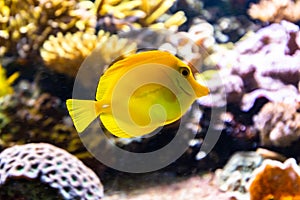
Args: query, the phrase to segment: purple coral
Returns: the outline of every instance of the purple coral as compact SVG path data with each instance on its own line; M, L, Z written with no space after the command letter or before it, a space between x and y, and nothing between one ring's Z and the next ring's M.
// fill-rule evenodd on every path
M254 34L251 35L236 44L234 49L224 54L218 63L218 67L220 68L220 74L223 74L223 71L229 71L229 75L222 78L227 79L233 75L242 78L242 83L238 84L242 86L243 90L235 90L236 85L230 85L230 81L223 80L226 90L228 103L232 103L230 99L238 99L234 96L238 96L242 95L240 104L243 111L248 111L254 103L256 99L262 97L266 98L270 101L274 101L278 102L285 98L278 92L290 90L290 94L286 93L283 94L290 98L299 99L299 93L297 87L300 80L300 61L299 57L300 53L300 39L299 28L297 25L284 21L279 24L271 24L271 25L261 29ZM240 95L236 93L232 97L232 90L238 92L240 91ZM239 103L239 101L237 101L233 103Z
M100 181L94 172L83 164L83 163L74 156L68 153L67 151L46 143L31 143L24 145L18 145L8 148L1 152L0 157L0 187L10 178L24 177L30 179L40 179L42 183L47 183L52 187L58 189L62 196L66 199L84 199L88 200L101 199L103 196L103 187Z

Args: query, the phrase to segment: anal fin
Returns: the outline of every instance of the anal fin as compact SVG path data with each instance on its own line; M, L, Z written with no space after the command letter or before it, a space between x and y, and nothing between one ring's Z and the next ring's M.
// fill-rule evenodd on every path
M101 114L100 117L101 121L107 130L112 134L118 137L123 138L131 138L134 137L130 135L125 132L121 129L119 127L117 123L111 114Z

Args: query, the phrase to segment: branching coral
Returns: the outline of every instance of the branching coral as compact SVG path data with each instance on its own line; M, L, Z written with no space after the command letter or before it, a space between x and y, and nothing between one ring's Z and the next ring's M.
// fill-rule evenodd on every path
M11 85L16 79L17 77L18 79L19 73L15 73L10 76L11 77L6 78L6 71L0 64L0 97L2 97L8 94L12 94L13 92L13 87L12 89Z
M290 199L292 200L296 200L300 199L300 170L293 158L291 158L282 163L277 161L269 160L265 160L262 165L253 172L252 178L249 183L249 187L250 197L251 200L266 200L271 199L286 200Z
M183 11L179 11L172 15L166 14L170 7L174 4L175 0L169 0L165 1L161 0L157 1L151 0L136 0L132 1L126 0L97 0L95 3L95 8L97 11L99 19L104 18L110 15L114 18L108 21L112 21L115 18L117 22L118 29L127 31L133 28L149 27L156 28L171 28L176 30L176 29L187 20ZM108 20L100 20L104 23Z
M97 54L97 63L109 64L116 58L124 53L135 51L136 47L136 43L132 42L130 43L127 39L121 38L115 35L109 36L109 34L99 30L98 35L82 32L77 32L73 34L69 33L65 35L58 33L56 37L50 36L48 40L43 44L43 48L41 50L41 55L47 67L60 73L66 74L73 77L76 76L78 70L81 64L87 56L89 56L94 50Z
M289 20L287 21L295 22L300 20L300 1L298 0L261 0L259 4L253 4L251 5L249 10L248 11L249 15L254 19L258 19L264 22L279 22L282 20Z
M299 35L299 27L289 22L284 21L280 24L273 24L262 29L235 44L235 47L231 50L226 51L220 56L217 64L220 69L220 75L224 80L218 85L221 87L230 87L226 89L227 97L227 103L231 103L240 104L243 111L247 111L251 109L256 99L264 97L272 101L281 101L285 98L292 97L296 99L298 97L299 93L297 89L300 78L300 62L298 58L300 53L300 48L297 43ZM238 84L240 81L234 83L240 86L230 86L230 76L238 76L242 80L242 84ZM286 91L283 96L282 91ZM239 96L236 92L237 92L241 92ZM232 94L232 90L237 91L233 93ZM241 88L237 90L233 88ZM240 98L237 98L233 96L237 96Z
M18 53L20 56L25 57L30 53L32 53L38 50L42 44L49 36L58 32L66 32L80 30L90 32L94 32L95 22L96 24L96 18L92 10L93 6L92 2L87 1L71 0L67 1L57 0L44 0L46 1L38 0L16 0L12 1L0 0L0 40L1 52L2 54L6 52L13 54Z
M297 111L300 107L298 103L292 102L285 103L283 102L269 102L263 107L260 113L256 116L254 118L255 127L260 131L260 137L262 145L273 145L283 147L289 146L292 142L297 141L300 137L300 113Z
M144 13L145 12L146 16L140 20L140 22L143 26L147 26L155 28L170 28L173 26L177 27L184 23L186 19L185 14L181 11L179 11L173 15L172 15L164 20L162 20L163 14L172 6L175 1L173 0L169 0L165 1L161 0L157 1L153 0L150 1L142 0L141 9Z
M93 171L87 167L79 160L74 156L68 153L67 151L46 143L31 143L24 145L17 145L4 150L0 154L0 188L7 180L20 178L35 179L39 179L41 182L49 184L52 188L57 188L64 199L84 199L88 200L101 199L103 196L103 187L99 179Z
M207 107L226 107L228 112L232 114L235 121L246 129L250 126L254 140L246 140L250 143L249 148L254 148L258 145L272 145L276 150L280 147L289 147L294 148L292 143L299 140L298 107L294 102L299 102L300 96L299 90L300 72L300 63L299 59L300 47L297 42L300 28L296 25L283 20L280 24L275 24L262 28L258 31L249 35L242 40L235 44L233 49L222 52L217 64L219 68L216 75L207 83L211 90L211 95L208 97L199 98L198 103ZM236 131L225 121L224 137L232 136ZM289 153L293 154L299 151L293 149L293 151L286 150L285 153ZM247 131L238 133L246 138ZM247 143L242 143L242 148L245 148ZM268 102L273 102L268 104L266 108L263 106ZM202 124L207 124L204 117ZM232 139L239 141L236 136ZM260 116L254 119L255 115ZM226 95L221 94L224 91Z

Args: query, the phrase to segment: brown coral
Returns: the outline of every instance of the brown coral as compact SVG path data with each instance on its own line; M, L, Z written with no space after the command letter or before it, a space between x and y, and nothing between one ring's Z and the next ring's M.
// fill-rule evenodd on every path
M49 35L59 32L64 32L81 30L82 31L94 32L96 20L95 16L92 11L93 5L91 2L87 1L71 0L67 1L57 0L18 0L12 1L0 0L0 40L1 52L2 54L6 52L13 54L18 53L21 57L25 57L30 53L36 52Z
M260 138L262 145L273 145L283 147L289 146L292 142L297 141L300 137L300 113L298 112L299 104L294 102L284 103L286 102L269 102L264 106L258 115L254 117L254 121L255 127L259 130Z
M43 59L47 67L60 73L66 74L72 77L75 77L80 66L84 59L88 56L94 51L97 55L97 61L98 65L102 64L109 64L116 58L120 56L124 53L135 51L136 47L136 42L129 43L128 39L120 38L115 35L109 36L109 34L103 31L99 31L97 35L92 34L83 32L77 32L73 34L69 33L65 35L58 33L56 37L51 35L48 40L43 44L43 47L40 51Z
M5 98L0 98L0 132L1 136L0 141L0 150L17 144L23 144L27 142L45 142L54 144L59 147L63 148L81 158L90 158L91 156L86 150L71 122L71 119L66 115L65 111L62 107L62 102L58 98L46 93L40 94L36 85L24 82L20 82L17 86L14 94L3 97Z
M300 200L300 170L296 163L294 159L290 158L283 163L277 161L269 160L265 160L262 165L253 172L253 177L250 181L249 184L250 200L267 200L271 199L280 200Z
M282 20L287 20L292 22L296 22L300 20L300 1L298 0L261 0L259 4L253 4L251 5L249 11L248 9L248 14L254 19L258 19L264 22L279 22Z
M46 143L32 143L24 145L16 145L1 152L0 157L0 187L9 179L17 178L40 179L41 182L49 184L53 188L57 188L64 199L101 199L103 196L103 187L99 179L93 171L87 167L79 160L74 156L68 153L67 151Z

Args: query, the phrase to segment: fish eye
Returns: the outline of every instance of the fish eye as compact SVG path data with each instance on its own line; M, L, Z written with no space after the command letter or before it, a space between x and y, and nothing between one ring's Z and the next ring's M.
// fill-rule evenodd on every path
M190 70L186 67L180 67L180 69L179 70L181 74L185 77L186 77L190 74Z

